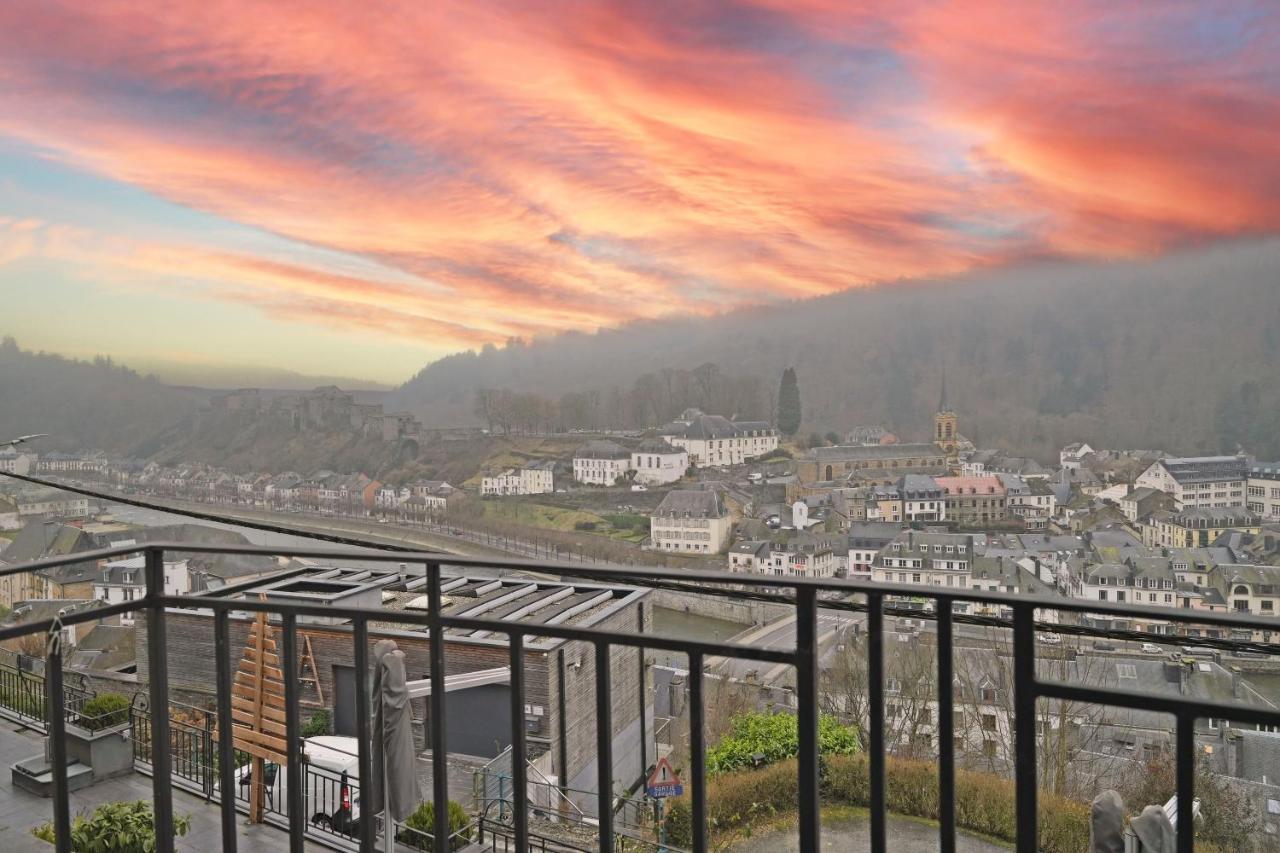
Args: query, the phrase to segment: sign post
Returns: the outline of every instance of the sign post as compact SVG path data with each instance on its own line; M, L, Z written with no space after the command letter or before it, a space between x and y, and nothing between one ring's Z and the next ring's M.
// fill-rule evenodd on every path
M655 800L656 806L656 816L660 849L665 850L665 829L663 819L663 800L668 797L681 796L684 792L683 784L677 775L666 757L660 757L655 765L646 782L646 794Z

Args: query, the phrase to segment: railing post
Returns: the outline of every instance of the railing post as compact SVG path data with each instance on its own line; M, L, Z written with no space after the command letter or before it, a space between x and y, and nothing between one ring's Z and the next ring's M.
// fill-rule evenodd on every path
M595 647L596 724L597 734L597 801L600 851L612 852L614 848L612 797L613 791L611 690L610 683L610 645L606 642L598 642Z
M434 822L433 845L435 853L448 853L449 846L447 754L445 720L446 708L444 636L441 623L442 609L440 566L439 562L428 562L426 566L429 609L428 620L430 642L429 657L431 693L430 698L430 718Z
M524 637L520 632L509 635L510 649L511 739L513 823L516 850L526 850L528 845L527 753L524 724Z
M868 681L870 744L869 768L870 806L870 832L871 850L878 853L886 850L885 779L885 724L883 662L883 595L870 591L867 595L868 633Z
M356 702L357 748L359 775L362 786L376 784L372 777L371 703L368 654L369 648L367 619L359 616L354 622L353 631ZM373 853L376 841L376 829L372 814L368 812L366 805L359 823L359 845L362 853ZM367 803L367 798L362 797L362 802Z
M286 735L286 765L288 820L289 824L290 846L292 853L303 853L305 846L304 839L307 822L305 813L302 756L300 745L300 732L299 685L297 679L297 659L296 616L291 613L282 614L282 648L280 658L285 695ZM265 678L264 662L259 660L258 664Z
M953 646L953 608L951 599L939 599L937 603L937 635L936 646L938 679L937 683L938 699L939 809L940 853L955 853L956 842L955 835L954 701Z
M801 850L820 850L819 740L818 679L817 603L815 589L800 586L796 591L796 651L799 778L799 838Z
M688 656L689 670L690 718L690 759L692 798L692 848L695 853L704 853L708 848L708 832L706 812L705 732L704 665L702 652L690 652Z
M235 853L237 845L236 785L234 747L234 723L232 705L232 675L230 655L229 624L229 612L220 608L215 615L215 641L217 693L218 740L217 744L219 799L223 850Z
M1016 846L1019 853L1035 853L1038 841L1037 816L1036 694L1034 605L1018 603L1014 605L1014 722L1015 728Z
M1177 835L1176 848L1179 853L1194 853L1194 821L1193 817L1196 755L1195 744L1195 717L1193 712L1183 712L1177 716L1176 744L1177 822Z
M168 709L167 630L164 606L161 602L164 595L164 552L156 548L147 548L145 552L146 596L144 603L148 622L147 629L150 706L150 723L154 820L157 853L172 853L174 846L172 795L170 727Z
M63 691L63 673L62 642L60 624L56 620L48 634L45 678L48 733L51 749L51 774L53 785L53 812L56 848L59 853L71 853L71 828L65 728L66 724Z

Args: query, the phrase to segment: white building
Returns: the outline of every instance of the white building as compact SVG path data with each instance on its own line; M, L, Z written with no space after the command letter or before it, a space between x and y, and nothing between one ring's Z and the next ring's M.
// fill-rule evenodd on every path
M554 491L554 463L550 461L539 461L518 469L508 469L496 475L482 477L481 494L486 495L526 495L550 493Z
M42 516L67 517L85 517L89 515L88 499L86 497L53 489L26 490L17 497L17 509L19 517Z
M34 464L35 470L41 472L90 472L99 473L106 469L106 461L101 457L53 452L37 458Z
M1096 451L1086 443L1074 443L1063 448L1060 452L1060 467L1067 470L1079 470L1085 457Z
M688 452L681 448L675 447L663 439L646 439L631 452L630 463L631 469L635 471L635 482L647 485L660 485L676 482L684 476L688 469L690 461Z
M966 588L970 586L971 565L975 555L973 536L959 534L929 533L909 530L903 532L878 554L872 568L872 579L877 582Z
M141 556L107 562L93 585L94 597L103 601L109 605L141 599L146 596L145 556ZM190 592L191 586L187 560L172 561L166 560L164 564L164 590L166 595L184 595ZM120 624L133 625L136 617L132 611L121 615Z
M788 531L788 535L771 541L756 541L736 543L730 551L728 564L730 571L792 577L830 578L836 574L837 559L831 538L801 531Z
M575 452L572 460L574 479L578 482L589 485L612 486L618 483L619 479L625 477L630 467L632 454L626 449L614 442L606 440L589 441Z
M1147 487L1162 491L1174 498L1175 509L1244 507L1246 503L1246 482L1248 475L1246 458L1238 456L1214 456L1208 457L1164 458L1152 464L1135 482L1136 488Z
M676 552L709 554L722 552L728 544L732 527L732 521L719 493L711 490L671 490L651 515L651 533L652 547L657 550Z
M29 475L38 457L34 454L22 453L9 449L0 451L0 472L11 473L22 475Z
M659 433L673 446L687 450L691 464L712 467L736 465L770 452L778 448L778 434L768 423L756 421L733 421L719 415L707 415L696 409L689 409L680 418L663 427Z
M1256 464L1249 469L1246 490L1247 506L1249 510L1260 517L1263 522L1272 521L1280 521L1280 462Z

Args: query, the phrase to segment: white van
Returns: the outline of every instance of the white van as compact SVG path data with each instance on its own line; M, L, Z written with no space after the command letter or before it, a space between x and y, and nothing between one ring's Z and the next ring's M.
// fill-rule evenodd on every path
M303 780L304 784L304 807L311 823L321 828L350 836L358 835L360 809L357 741L355 737L335 736L316 736L304 740ZM272 762L265 762L264 766L267 788L267 810L288 817L287 774L283 768ZM248 801L252 782L252 764L247 764L236 769L237 799Z

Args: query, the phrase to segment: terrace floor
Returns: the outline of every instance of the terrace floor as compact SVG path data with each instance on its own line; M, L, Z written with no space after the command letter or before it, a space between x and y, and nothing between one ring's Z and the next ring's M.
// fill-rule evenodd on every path
M42 753L44 746L44 736L21 728L6 720L0 724L0 849L7 853L52 853L53 847L31 835L30 829L50 820L52 815L52 801L13 787L8 766L19 760ZM191 829L186 836L176 839L176 849L189 853L204 853L222 848L219 806L175 788L173 794L174 813L178 816L191 816ZM120 801L152 800L151 777L135 772L129 775L92 785L71 794L72 815L86 814L104 803ZM245 851L288 851L288 835L279 829L264 825L247 825L242 815L238 830L238 849Z

